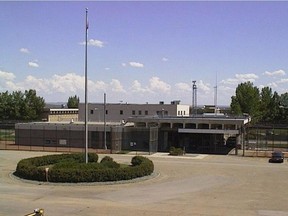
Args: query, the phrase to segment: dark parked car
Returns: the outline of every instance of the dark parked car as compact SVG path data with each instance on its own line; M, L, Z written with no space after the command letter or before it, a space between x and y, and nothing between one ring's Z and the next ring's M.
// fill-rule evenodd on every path
M269 163L283 163L284 159L284 154L280 151L274 151L272 154L271 158L269 159Z

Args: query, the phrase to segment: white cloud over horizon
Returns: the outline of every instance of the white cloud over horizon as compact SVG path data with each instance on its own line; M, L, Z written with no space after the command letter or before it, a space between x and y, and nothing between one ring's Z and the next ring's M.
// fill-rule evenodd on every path
M151 92L151 90L150 90L146 87L147 88L143 88L141 84L138 80L134 80L131 87L131 91L137 93L142 93Z
M1 81L6 80L14 80L16 76L12 73L11 72L1 71L0 69L0 76L1 80L0 78Z
M161 78L155 76L151 78L150 77L149 84L150 82L149 87L149 89L154 92L159 92L159 91L163 93L168 93L166 94L170 93L171 87L169 84L159 79Z
M192 86L187 83L179 82L181 83L176 83L175 85L176 89L180 90L179 91L187 92L191 91L190 92L192 91Z
M253 82L259 78L259 76L253 73L249 73L245 74L235 74L234 78L228 78L220 81L221 84L235 85L245 82L249 82L247 81Z
M153 100L153 102L158 101L173 100L178 99L187 104L189 104L191 100L192 88L190 82L179 82L175 84L170 83L163 80L157 76L153 76L144 80L135 80L130 83L124 83L126 81L113 78L109 81L97 80L88 80L88 94L91 99L101 101L103 92L107 93L110 101L119 101L119 97L124 101L132 100L131 102L136 101L140 103L146 101ZM54 98L58 101L62 99L56 99L55 95L59 98L67 98L72 95L80 95L80 98L83 97L84 91L84 76L75 73L57 74L47 78L41 78L31 75L26 76L23 80L17 81L16 77L13 73L0 70L0 89L10 91L31 89L35 89L42 97L50 99L50 102ZM198 104L209 104L214 102L214 92L215 90L213 86L203 80L196 81ZM218 86L218 100L220 104L230 104L231 96L235 94L236 86L231 85L231 82L226 82L230 79L225 79L226 83L222 81ZM237 84L244 80L258 79L258 76L254 74L236 74L234 79L236 84ZM262 86L269 86L275 89L278 85L288 83L288 79L285 78ZM281 92L286 89L281 88Z

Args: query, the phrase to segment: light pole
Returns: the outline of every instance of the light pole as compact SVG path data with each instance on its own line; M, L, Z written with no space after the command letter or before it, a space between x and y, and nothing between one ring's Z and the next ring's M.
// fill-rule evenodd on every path
M105 150L107 150L106 135L106 93L104 93L104 115L103 113L104 117L103 115L104 121L104 146Z
M88 8L86 8L86 16L85 33L85 163L88 163L88 105L87 88L87 83L88 85L87 78L87 50L88 32Z

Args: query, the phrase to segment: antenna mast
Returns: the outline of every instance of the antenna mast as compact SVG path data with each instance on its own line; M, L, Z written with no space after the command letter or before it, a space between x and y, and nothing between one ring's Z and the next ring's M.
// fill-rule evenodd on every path
M192 86L192 113L197 115L197 89L196 82L195 80L191 82L193 83Z
M214 94L214 104L215 108L214 112L217 113L217 107L218 93L218 85L217 76L217 72L216 74L216 84L214 88L215 89Z

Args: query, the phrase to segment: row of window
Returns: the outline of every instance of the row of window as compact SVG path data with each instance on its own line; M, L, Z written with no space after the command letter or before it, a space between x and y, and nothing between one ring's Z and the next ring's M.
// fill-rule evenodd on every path
M181 110L182 111L178 110L178 116L181 115L185 115L186 114L184 109L183 111Z
M78 111L73 111L75 110L71 111L50 111L50 114L78 114Z
M138 110L138 112L135 111L137 110L132 110L132 116L139 115L143 115L143 114L142 110ZM157 111L156 114L159 115L168 115L168 111ZM120 110L119 113L120 115L124 115L124 111L122 110ZM144 113L144 115L149 115L149 114L148 110L145 110ZM91 109L90 112L91 115L93 115L95 110ZM106 115L108 115L108 110L106 110ZM182 116L182 112L181 110L181 114ZM185 112L184 110L184 114L185 116Z

